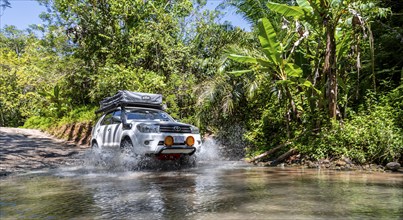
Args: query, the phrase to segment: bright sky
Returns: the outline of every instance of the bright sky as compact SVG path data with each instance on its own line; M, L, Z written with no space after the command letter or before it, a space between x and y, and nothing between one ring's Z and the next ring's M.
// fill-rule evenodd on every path
M24 29L28 28L30 24L41 24L42 22L39 16L40 13L47 10L44 6L40 6L38 2L30 0L9 0L10 4L11 4L11 8L5 8L5 11L0 7L1 12L0 23L2 29L6 25L13 25L20 29L24 30Z
M8 0L11 4L11 8L7 8L3 11L0 7L0 27L2 28L6 25L15 25L18 29L23 30L27 28L32 24L43 24L39 16L41 12L46 11L46 7L39 5L38 1L32 0ZM229 21L234 25L242 28L247 31L249 31L250 27L248 23L244 20L243 20L241 16L237 15L233 12L228 12L220 22ZM218 6L221 2L221 0L208 0L206 7L209 9L213 9ZM0 0L0 4L2 1Z

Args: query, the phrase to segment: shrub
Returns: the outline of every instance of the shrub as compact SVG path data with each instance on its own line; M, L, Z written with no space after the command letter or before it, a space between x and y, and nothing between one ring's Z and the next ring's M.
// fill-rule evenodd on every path
M41 131L48 130L53 124L54 126L54 121L52 118L37 116L32 116L26 120L23 126L25 128L29 128L38 129L43 130Z
M96 116L95 112L98 108L99 107L89 106L80 106L82 107L78 107L71 111L65 116L59 120L58 125L61 126L65 124L69 124L79 122L89 122L94 121L96 120Z
M314 158L318 159L328 157L338 157L345 156L359 163L384 163L390 161L395 161L401 158L403 150L403 133L402 129L398 127L394 120L394 114L395 110L389 106L376 106L369 110L355 116L341 124L335 123L330 127L324 128L317 137L312 140L312 143L300 146L300 152L310 155Z
M282 143L286 142L287 132L283 116L281 115L281 111L276 107L272 106L268 106L267 109L264 109L260 120L250 120L249 125L250 131L246 132L244 136L249 145L253 147L247 149L247 155L252 156L262 153Z

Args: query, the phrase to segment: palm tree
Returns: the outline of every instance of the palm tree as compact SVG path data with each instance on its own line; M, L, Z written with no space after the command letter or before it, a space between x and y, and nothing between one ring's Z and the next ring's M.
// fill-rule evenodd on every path
M293 62L293 58L292 54L296 46L300 45L302 40L309 38L314 41L324 42L326 43L317 45L318 49L316 53L308 52L311 51L307 42L306 48L301 48L302 52L307 56L315 56L315 64L316 72L304 73L310 80L298 80L299 83L311 88L315 85L320 89L324 88L325 97L317 96L319 105L322 106L327 102L327 110L329 118L336 119L338 112L338 79L339 77L336 62L344 58L336 56L350 47L353 42L346 41L341 43L336 40L337 31L350 20L357 21L363 30L360 34L365 36L368 32L371 36L368 19L375 14L381 15L385 13L385 9L377 8L375 3L370 1L352 0L339 2L324 0L317 1L301 0L296 0L297 6L267 2L265 7L258 7L255 1L228 1L227 4L240 8L237 10L250 20L255 20L254 15L259 14L264 14L268 16L262 19L263 26L259 26L259 38L264 52L267 56L267 60L252 59L251 57L239 56L232 55L230 58L239 62L255 64L263 69L271 71L275 77L284 87L285 93L288 94L288 99L292 104L292 98L289 91L287 74L297 74L297 78L300 77L301 68ZM280 34L278 26L273 25L267 17L274 17L270 12L280 14L284 20L290 23L287 19L292 19L297 22L295 31L288 31L284 34ZM290 41L294 44L291 50L286 51ZM291 35L301 35L296 41ZM360 68L358 55L356 69ZM306 62L297 64L301 65L312 65ZM279 39L277 35L283 40L279 46ZM249 8L244 5L248 3L251 4ZM260 12L267 9L266 13ZM372 48L373 43L369 42ZM257 10L254 14L253 10ZM241 72L248 72L244 70Z

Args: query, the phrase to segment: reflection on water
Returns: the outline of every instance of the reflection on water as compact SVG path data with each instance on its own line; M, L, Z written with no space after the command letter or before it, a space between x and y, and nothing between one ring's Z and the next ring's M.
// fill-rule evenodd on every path
M220 162L206 161L193 168L159 171L153 170L112 172L99 169L82 167L67 168L45 172L5 178L0 180L0 219L65 219L69 218L82 219L233 219L310 219L314 218L325 219L333 218L348 219L403 219L403 174L396 174L341 172L318 170L253 167L241 162Z
M85 215L90 210L94 208L93 203L92 194L84 189L74 180L62 179L50 176L28 176L30 177L12 178L0 181L0 219L15 219L19 218L24 219L42 219L47 218L52 219L56 217L59 219L62 218L68 218L73 216L77 216L81 214Z

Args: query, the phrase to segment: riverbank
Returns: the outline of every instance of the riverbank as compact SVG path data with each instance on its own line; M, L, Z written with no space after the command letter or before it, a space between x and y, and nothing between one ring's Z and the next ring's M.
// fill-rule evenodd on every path
M64 165L73 164L78 161L78 156L85 151L89 147L86 145L82 145L56 138L50 135L34 129L10 128L4 127L0 127L0 176L6 176L10 174L15 173L47 168L55 168Z
M314 169L324 169L340 171L352 171L375 172L394 172L403 173L403 168L400 163L394 162L390 162L384 166L379 164L361 164L363 165L353 163L350 159L346 158L341 158L332 160L328 159L318 160L320 161L311 160L309 157L298 154L292 156L281 163L273 163L273 161L262 162L258 162L254 163L255 165L268 167L272 166L283 167L296 167Z

